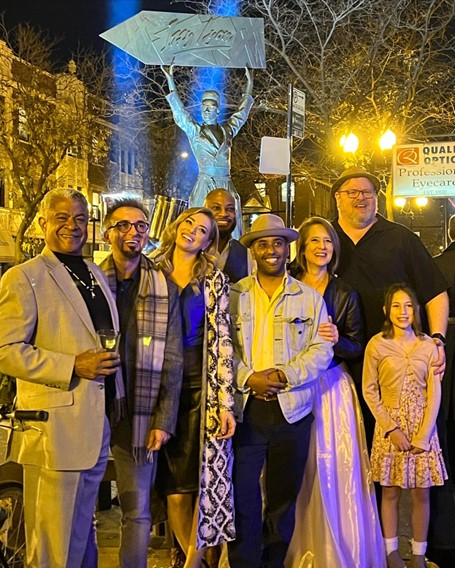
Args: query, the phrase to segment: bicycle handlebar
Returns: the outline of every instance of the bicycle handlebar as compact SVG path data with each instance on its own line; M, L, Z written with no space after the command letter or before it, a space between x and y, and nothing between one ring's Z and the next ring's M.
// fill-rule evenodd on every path
M44 422L48 420L49 412L42 410L15 410L11 411L4 409L0 409L0 420L5 418L9 418L14 420L25 421L35 421Z
M35 421L39 421L43 422L48 420L49 412L42 410L16 410L9 413L7 417L18 420Z

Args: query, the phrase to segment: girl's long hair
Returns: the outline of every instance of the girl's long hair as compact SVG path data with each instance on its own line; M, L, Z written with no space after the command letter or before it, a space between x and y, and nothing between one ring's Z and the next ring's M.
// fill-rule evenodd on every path
M393 325L390 319L391 308L393 300L393 297L397 292L402 291L408 295L411 301L413 309L413 319L412 328L416 336L420 338L424 336L421 326L420 307L414 290L406 284L400 283L395 283L389 287L385 294L384 307L385 316L386 318L382 328L382 336L389 339L394 337L394 330Z
M192 268L190 283L196 295L200 293L199 285L206 275L210 274L217 267L218 253L218 228L213 213L210 209L203 207L193 207L182 212L163 232L161 246L152 254L152 258L158 269L162 269L169 276L174 269L172 260L177 232L179 225L188 218L197 214L201 213L209 218L211 226L209 234L210 243L205 251L199 251L195 262Z
M333 245L333 254L331 259L327 266L327 270L330 276L334 275L338 264L338 260L340 256L340 243L338 235L330 222L321 217L314 216L305 220L298 229L299 235L297 246L296 260L301 268L301 276L307 272L307 263L305 255L305 246L311 226L320 225L326 230L329 235Z

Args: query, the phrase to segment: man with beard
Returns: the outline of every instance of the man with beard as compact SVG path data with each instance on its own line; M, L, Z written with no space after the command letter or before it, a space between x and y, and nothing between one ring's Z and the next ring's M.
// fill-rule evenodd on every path
M251 231L241 238L241 242L251 249L257 265L257 273L243 279L231 287L230 307L236 372L235 391L235 410L238 423L234 439L234 468L233 475L235 510L236 540L228 544L230 568L282 567L295 526L295 503L301 486L308 453L312 420L312 386L331 361L333 353L331 344L318 335L319 324L329 320L323 298L311 288L296 280L287 273L286 264L289 253L289 243L297 239L299 232L285 227L281 218L272 214L263 214L254 221ZM265 507L264 512L259 480L264 465L264 480Z
M141 253L148 239L148 213L139 202L131 198L115 201L106 211L104 239L111 245L112 253L101 265L108 278L110 288L116 299L121 330L120 351L126 397L126 414L112 431L111 446L115 464L117 485L122 513L120 556L120 568L146 568L151 526L150 493L156 474L156 453L175 432L182 376L182 329L177 286L155 268L152 261Z
M211 191L205 199L204 206L212 210L218 227L219 237L218 251L220 255L218 266L229 278L230 283L234 283L247 276L251 273L251 256L248 249L237 240L232 237L232 233L236 227L236 203L233 196L226 189L218 188Z
M404 226L387 220L377 212L378 198L380 187L379 179L362 168L356 166L345 170L332 186L332 194L336 201L338 216L333 224L340 238L341 249L338 275L346 281L359 293L364 313L367 339L380 332L384 321L384 293L391 284L399 282L411 286L415 291L420 305L424 307L423 319L438 348L440 356L438 371L443 373L444 363L444 353L443 340L447 325L448 307L447 283L419 237ZM361 373L354 373L360 383Z
M332 195L336 201L338 217L333 224L339 236L341 249L338 274L359 293L364 313L367 340L381 331L384 320L384 292L394 283L407 284L413 288L422 307L422 321L425 331L430 334L438 348L439 357L435 364L435 372L441 379L445 366L444 348L449 306L447 292L448 284L419 237L402 225L387 220L377 213L378 198L380 183L378 178L360 167L355 166L345 170L332 186ZM362 356L358 361L350 364L351 371L359 393L359 398L363 412L368 446L371 447L375 423L372 415L364 401L361 391ZM387 555L398 548L397 540L386 544ZM416 554L423 554L420 547Z

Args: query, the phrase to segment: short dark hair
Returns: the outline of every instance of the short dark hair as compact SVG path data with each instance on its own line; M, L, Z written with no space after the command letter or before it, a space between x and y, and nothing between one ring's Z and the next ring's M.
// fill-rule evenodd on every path
M386 318L382 328L382 334L384 338L393 338L394 334L393 325L390 319L391 308L393 297L397 292L402 291L408 295L411 301L413 309L413 319L412 328L417 337L421 337L424 335L422 331L420 313L420 306L418 302L416 294L410 286L404 283L395 283L390 286L385 293L384 308Z
M105 228L111 225L112 217L116 210L123 207L127 207L139 209L144 215L148 222L149 218L149 212L147 208L143 205L141 201L135 198L122 198L114 201L108 206L104 219L103 224Z

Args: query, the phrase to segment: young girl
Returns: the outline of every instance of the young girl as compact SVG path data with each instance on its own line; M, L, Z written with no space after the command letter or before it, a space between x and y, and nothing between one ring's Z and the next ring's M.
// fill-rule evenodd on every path
M398 551L398 506L402 487L411 489L412 509L411 528L413 533L411 568L426 568L425 555L429 515L429 487L443 484L447 477L435 425L441 397L440 379L434 377L431 363L437 356L436 347L432 339L422 333L420 325L419 308L414 292L406 285L397 284L390 287L386 294L384 310L386 317L382 332L371 339L366 348L363 373L363 395L376 420L371 459L373 479L383 486L382 493L381 516L388 563L389 568L405 568L405 564Z

